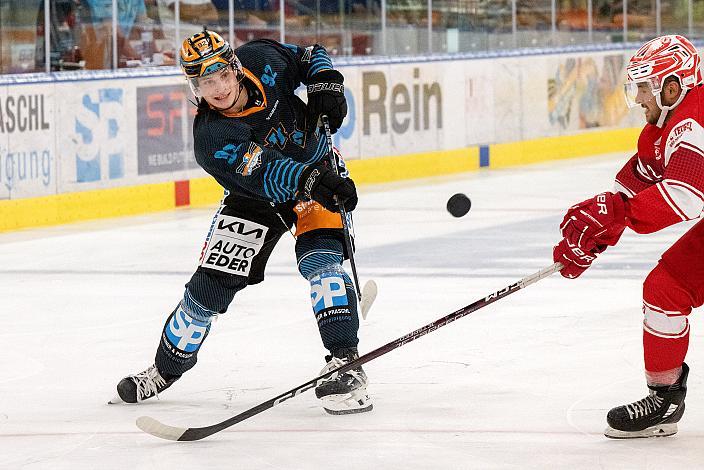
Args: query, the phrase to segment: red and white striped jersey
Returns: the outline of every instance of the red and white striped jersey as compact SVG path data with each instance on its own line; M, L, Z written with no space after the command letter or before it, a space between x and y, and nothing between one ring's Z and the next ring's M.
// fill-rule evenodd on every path
M638 151L619 172L616 177L615 189L629 196L630 202L627 217L628 226L638 233L651 233L678 222L694 219L700 217L704 208L704 87L700 85L690 90L674 111L672 116L662 129L648 123L641 132L638 143Z

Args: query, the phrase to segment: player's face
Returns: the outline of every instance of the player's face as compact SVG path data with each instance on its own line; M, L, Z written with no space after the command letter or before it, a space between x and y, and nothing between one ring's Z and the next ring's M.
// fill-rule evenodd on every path
M648 81L633 83L633 82L626 84L626 97L629 107L633 107L640 106L643 110L647 122L653 125L657 123L662 111L658 105L653 90L652 84Z
M198 78L197 88L200 95L203 98L212 106L218 109L228 109L232 107L240 94L240 86L233 68L228 66L218 72Z
M639 84L639 96L641 96L639 102L644 111L645 117L647 122L652 125L656 125L662 111L658 105L655 96L650 88L649 84Z

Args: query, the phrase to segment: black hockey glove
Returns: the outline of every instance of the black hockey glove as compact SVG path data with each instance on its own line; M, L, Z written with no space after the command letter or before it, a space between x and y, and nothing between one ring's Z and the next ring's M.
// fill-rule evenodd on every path
M326 209L335 212L339 212L339 208L335 199L335 196L343 205L344 209L348 212L354 210L358 201L355 184L352 179L341 177L321 163L310 166L303 172L299 181L298 191L299 199L316 201Z
M331 133L335 133L342 124L348 110L346 99L344 95L344 87L343 83L344 79L341 73L335 70L324 70L313 75L310 82L307 87L308 102L307 107L309 127L316 126L320 115L324 114L328 116Z

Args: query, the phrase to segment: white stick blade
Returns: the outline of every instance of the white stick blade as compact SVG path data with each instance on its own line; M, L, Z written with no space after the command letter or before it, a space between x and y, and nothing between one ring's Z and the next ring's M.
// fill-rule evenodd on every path
M368 280L364 285L362 291L362 299L360 303L361 312L362 318L366 320L367 315L377 296L378 291L376 282L373 280Z
M156 437L168 440L177 441L186 432L186 428L177 427L166 425L153 418L146 416L141 416L136 421L137 427L143 431Z

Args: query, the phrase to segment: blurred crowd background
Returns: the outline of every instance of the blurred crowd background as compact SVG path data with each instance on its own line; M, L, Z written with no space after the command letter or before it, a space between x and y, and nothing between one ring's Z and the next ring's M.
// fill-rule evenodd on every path
M1 0L0 5L0 73L5 74L87 69L91 70L173 65L181 39L207 26L228 38L235 46L257 38L268 38L299 44L322 43L333 56L412 55L447 53L488 52L519 48L538 48L640 41L663 34L680 33L696 40L704 36L704 1L700 0Z

